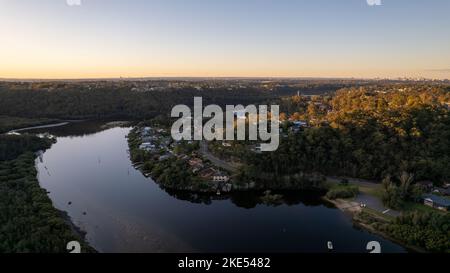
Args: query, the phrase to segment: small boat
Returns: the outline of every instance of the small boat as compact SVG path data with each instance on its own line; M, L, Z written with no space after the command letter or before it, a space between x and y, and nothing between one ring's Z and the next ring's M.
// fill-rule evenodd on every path
M334 247L332 242L330 240L327 244L328 250L331 250L329 251L334 250Z

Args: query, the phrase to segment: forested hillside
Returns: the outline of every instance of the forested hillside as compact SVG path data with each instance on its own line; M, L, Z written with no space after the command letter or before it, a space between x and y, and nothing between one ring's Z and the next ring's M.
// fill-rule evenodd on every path
M433 88L424 86L413 88L381 88L341 89L335 96L313 98L309 101L299 97L290 98L292 111L285 114L286 118L307 120L312 126L297 134L291 134L282 140L281 146L276 152L260 155L248 153L249 172L257 173L262 171L274 174L287 174L301 172L318 172L326 174L347 176L378 180L379 181L388 175L396 177L403 172L413 173L416 180L431 180L437 183L450 182L450 117L447 102L450 102L449 88Z
M221 105L241 103L245 105L266 100L274 97L269 93L249 88L236 91L216 90L199 91L194 89L174 90L147 92L133 92L126 88L118 89L100 89L91 90L57 90L53 91L41 90L0 90L0 115L31 118L50 118L67 119L122 118L136 119L141 118L150 118L160 114L169 115L173 106L179 104L192 105L194 96L202 96L205 104L217 104Z

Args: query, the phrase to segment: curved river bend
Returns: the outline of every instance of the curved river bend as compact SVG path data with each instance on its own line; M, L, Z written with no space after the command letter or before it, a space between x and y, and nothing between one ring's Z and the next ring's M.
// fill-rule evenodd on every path
M55 128L41 129L41 132L48 132L57 136L57 142L36 162L41 186L50 192L49 196L57 208L67 212L77 226L87 232L86 238L92 246L101 252L327 252L327 241L332 241L336 252L367 252L366 246L369 241L377 241L381 243L383 252L405 252L404 248L353 226L350 217L327 203L322 202L318 196L303 193L291 193L286 195L284 204L277 206L258 204L255 194L241 194L214 200L201 196L167 192L133 168L128 156L126 136L131 128L116 128L101 130L98 123L87 122Z

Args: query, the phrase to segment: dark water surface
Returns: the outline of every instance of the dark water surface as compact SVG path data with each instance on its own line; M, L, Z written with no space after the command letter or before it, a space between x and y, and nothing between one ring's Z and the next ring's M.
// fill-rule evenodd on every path
M285 194L284 203L278 206L269 206L260 203L257 194L246 193L220 198L223 200L212 200L208 197L181 193L167 192L133 168L128 156L126 136L131 128L117 128L102 130L98 123L84 122L56 128L48 128L43 130L57 136L57 143L44 153L42 162L38 160L37 165L41 186L50 192L49 196L57 208L68 212L74 223L87 232L87 239L94 248L101 252L241 252L327 252L327 241L332 241L336 252L366 252L366 244L370 241L377 241L381 243L383 252L405 252L404 248L353 226L350 217L339 210L320 200L319 196L311 193L295 193Z

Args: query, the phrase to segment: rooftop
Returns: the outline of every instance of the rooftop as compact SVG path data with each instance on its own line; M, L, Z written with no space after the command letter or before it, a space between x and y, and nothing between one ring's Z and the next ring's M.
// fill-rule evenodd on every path
M447 207L450 207L450 199L449 199L439 196L431 194L428 194L423 196L424 199L428 199L432 201L436 204Z

